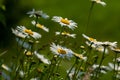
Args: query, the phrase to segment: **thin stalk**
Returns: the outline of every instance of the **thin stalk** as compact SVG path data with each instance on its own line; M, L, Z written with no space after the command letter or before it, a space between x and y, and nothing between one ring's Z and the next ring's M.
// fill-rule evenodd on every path
M76 64L77 62L77 57L75 61L75 62L70 69L65 78L65 80L67 80L68 77L70 73Z
M114 66L114 73L113 80L116 80L116 73L117 75L115 68L116 70L116 65L115 65L117 61L117 53L115 53L115 57Z
M90 21L91 15L94 5L95 2L92 2L89 12L87 22L84 32L85 34L86 32Z
M98 69L96 72L97 72L95 77L96 79L99 74L101 70L100 68L103 62L105 55L106 46L104 46L104 50L102 56Z

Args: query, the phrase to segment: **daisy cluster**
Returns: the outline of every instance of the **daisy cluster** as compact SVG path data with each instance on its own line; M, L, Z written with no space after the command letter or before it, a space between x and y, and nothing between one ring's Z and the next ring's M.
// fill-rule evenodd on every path
M81 45L78 44L77 45L74 44L70 43L68 39L71 39L76 40L77 34L71 32L73 32L77 27L78 29L78 24L74 21L70 19L61 17L62 16L53 16L52 18L41 10L39 11L38 11L34 9L31 11L27 12L27 13L31 19L32 17L31 26L29 27L23 26L21 25L11 29L12 33L15 35L16 45L16 54L14 57L15 61L14 61L9 64L8 65L3 62L5 61L0 61L0 79L5 80L98 80L96 79L101 80L101 76L108 74L112 74L111 78L114 80L119 80L120 78L120 58L119 56L120 50L117 45L116 41L112 42L108 41L100 41L94 38L90 37L85 34L82 34L83 37L85 41L83 44L86 46ZM54 31L54 38L48 40L51 40L42 44L41 44L43 36L40 31L43 30L44 34L46 34L51 35L50 31L52 31L50 27L45 25L41 22L39 22L43 20L41 18L45 19L47 22L47 20L51 20L55 25L56 23L59 27L60 26L57 31ZM106 3L100 0L91 0L91 2L95 4L95 3L100 4L105 7ZM112 55L111 61L105 61L109 56L107 55ZM4 52L0 54L0 57L7 53L9 51L4 51ZM76 50L76 45L80 46ZM48 35L47 38L49 38ZM114 54L111 53L113 52Z

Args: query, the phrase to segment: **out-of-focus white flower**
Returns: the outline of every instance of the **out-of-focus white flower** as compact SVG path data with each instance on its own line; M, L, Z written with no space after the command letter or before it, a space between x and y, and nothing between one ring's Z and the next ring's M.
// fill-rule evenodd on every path
M115 71L120 71L120 66L117 65L116 63L115 66L114 65L113 63L108 63L109 69L111 71L115 69ZM114 68L115 67L115 68Z
M104 42L97 42L97 45L100 45L106 47L116 47L117 46L117 42L112 42L106 41Z
M92 1L102 5L102 6L106 6L106 3L100 0L90 0Z
M98 41L96 39L86 36L88 35L82 34L82 36L90 42L92 43L90 44L95 43Z
M100 66L100 71L101 73L106 74L109 69L109 67L107 66ZM94 64L92 67L94 70L98 68L99 66L100 65Z
M110 49L116 53L120 53L120 49L115 47L110 47Z
M49 18L49 16L45 13L42 12L44 11L35 11L35 9L33 9L33 10L26 13L30 15L30 17L41 17L45 19Z
M25 74L22 70L20 71L19 72L20 77L22 77L23 78Z
M51 62L42 55L38 53L37 53L35 50L34 55L44 63L46 64L50 64Z
M104 47L100 45L94 44L89 43L91 42L86 41L86 44L95 50L100 52L104 52ZM106 47L105 51L106 55L108 53L108 49Z
M12 27L12 33L21 38L25 38L29 35L26 33L21 32L19 29L13 29Z
M41 35L38 33L26 28L25 26L16 26L18 27L14 30L13 28L12 30L15 35L20 37L25 38L27 37L28 39L30 36L33 37L34 39L38 39L41 38Z
M41 80L37 77L36 78L32 78L29 80Z
M68 49L65 47L63 47L59 45L55 45L55 43L52 43L51 48L50 46L50 50L56 55L60 55L59 56L64 58L65 57L69 58L72 57L74 52L70 49Z
M70 37L75 38L76 38L76 34L71 34L68 32L56 32L56 35L61 35Z
M37 26L35 27L42 29L47 32L49 32L49 29L43 25L42 25L38 23L37 22L37 25L35 21L32 21L32 24L35 25Z
M85 57L81 54L74 53L74 56L81 59L82 60L86 61L87 59L87 57Z
M57 16L55 16L51 19L56 22L57 22L62 26L67 26L71 29L73 30L77 27L77 23L76 23L72 20L68 20L66 17L64 20L64 18Z
M12 71L7 65L3 64L0 66L7 71L11 72Z
M73 80L74 75L76 72L75 73L75 68L73 68L70 73L69 72L69 70L67 70L67 74L68 72L69 74L67 75L69 76L69 80ZM83 72L79 70L78 74L76 76L77 80L81 80L81 76L86 72Z

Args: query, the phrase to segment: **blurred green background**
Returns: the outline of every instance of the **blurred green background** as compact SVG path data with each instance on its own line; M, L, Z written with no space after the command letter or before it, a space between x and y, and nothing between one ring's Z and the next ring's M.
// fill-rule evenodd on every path
M11 27L15 27L18 25L30 26L31 24L31 20L26 13L34 8L34 9L38 10L42 10L46 13L52 18L52 16L61 16L65 18L66 17L73 20L77 23L78 23L78 28L74 31L73 32L77 34L77 38L75 40L79 47L83 42L82 41L82 36L81 34L85 32L84 31L86 27L88 16L91 4L91 1L89 0L48 0L0 0L0 49L1 47L0 52L11 49L16 47L13 45L15 40L14 41L14 36L11 32ZM118 44L120 44L120 36L119 32L120 28L120 4L119 6L120 1L118 0L105 0L103 1L107 3L107 6L103 7L103 6L99 4L95 4L93 8L89 25L86 32L84 33L86 34L89 36L93 37L101 41L118 41ZM47 26L50 30L52 32L46 34L42 33L44 35L43 42L43 44L46 40L49 41L48 37L49 39L53 35L52 31L59 30L59 29L56 24L51 21L44 21L40 23L42 23Z

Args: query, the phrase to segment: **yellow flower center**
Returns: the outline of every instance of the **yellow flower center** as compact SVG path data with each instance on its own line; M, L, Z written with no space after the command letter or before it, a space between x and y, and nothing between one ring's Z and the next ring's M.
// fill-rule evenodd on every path
M66 51L60 48L56 51L58 51L58 53L62 54L66 54Z
M70 24L69 20L65 19L64 20L62 17L61 22L68 25Z
M26 56L31 56L32 54L29 50L27 53L26 51Z
M96 39L90 38L89 39L90 41L95 42L96 42Z
M74 54L75 56L81 59L83 59L83 55L75 53Z
M44 26L40 24L36 24L36 27L43 29Z
M99 1L101 0L96 0L97 3L101 2Z
M62 32L62 35L69 35L69 33L67 32Z
M24 32L29 33L27 34L33 35L33 32L31 30L25 29Z

